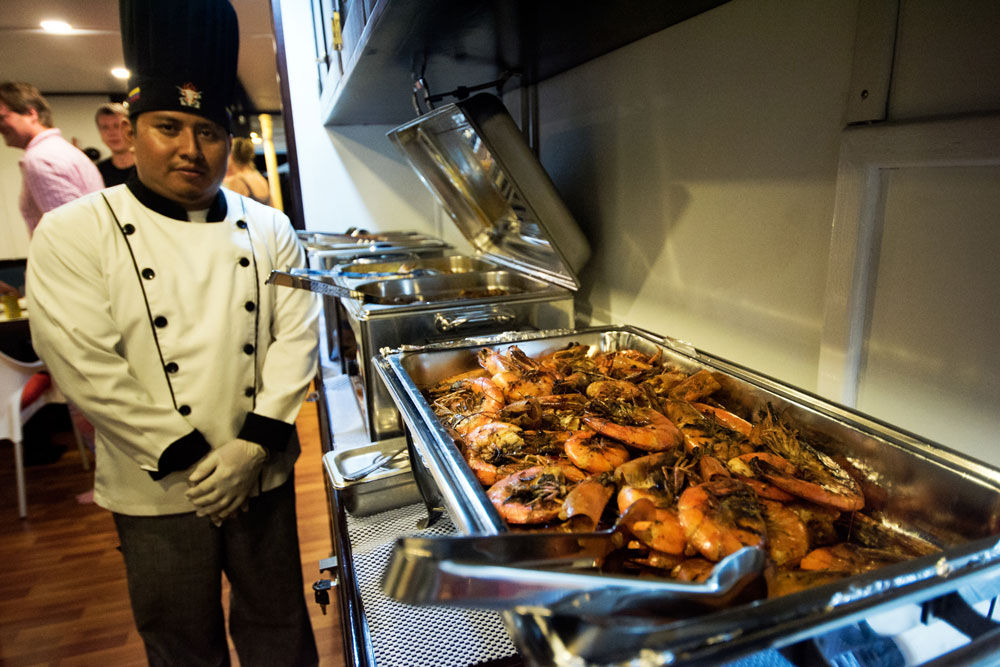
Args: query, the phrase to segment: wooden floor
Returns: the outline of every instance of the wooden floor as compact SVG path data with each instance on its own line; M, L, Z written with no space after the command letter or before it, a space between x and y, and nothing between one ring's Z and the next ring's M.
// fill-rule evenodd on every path
M92 486L92 472L83 471L77 447L71 445L57 463L27 467L28 519L17 517L13 452L10 442L0 441L0 665L145 665L145 655L130 613L124 569L110 512L93 505L80 505L75 497ZM299 534L307 601L319 650L321 665L333 667L344 665L336 604L329 607L325 617L313 600L311 585L320 575L316 564L331 553L330 536L320 459L321 452L315 403L306 402L297 421L303 452L295 468Z

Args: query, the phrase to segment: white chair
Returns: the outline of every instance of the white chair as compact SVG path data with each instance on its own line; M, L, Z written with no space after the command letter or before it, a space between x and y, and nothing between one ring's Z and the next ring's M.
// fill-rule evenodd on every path
M47 403L66 403L66 399L53 383L27 407L21 409L21 395L30 378L45 367L42 361L24 362L11 358L0 351L0 440L7 439L12 441L14 447L19 516L25 518L27 514L25 475L23 460L23 426L30 417ZM81 456L84 469L89 471L89 454L74 424L74 434Z

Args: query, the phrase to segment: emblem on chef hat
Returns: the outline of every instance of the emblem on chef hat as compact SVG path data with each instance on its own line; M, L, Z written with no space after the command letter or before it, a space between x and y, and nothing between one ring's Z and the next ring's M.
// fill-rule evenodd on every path
M120 15L123 49L126 65L132 73L130 92L127 99L129 114L132 119L148 111L178 111L196 114L209 119L229 130L232 125L228 108L234 100L237 83L237 70L239 34L236 12L227 0L120 0Z

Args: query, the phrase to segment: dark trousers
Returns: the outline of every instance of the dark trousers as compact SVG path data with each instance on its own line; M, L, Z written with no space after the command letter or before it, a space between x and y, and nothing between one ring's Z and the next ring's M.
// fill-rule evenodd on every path
M229 629L241 666L314 665L319 661L306 605L298 543L293 479L279 487L250 500L248 512L239 512L216 528L208 519L189 514L144 517L114 514L126 566L129 591L135 622L145 644L149 665L230 665L221 600L221 575L224 571L231 585Z

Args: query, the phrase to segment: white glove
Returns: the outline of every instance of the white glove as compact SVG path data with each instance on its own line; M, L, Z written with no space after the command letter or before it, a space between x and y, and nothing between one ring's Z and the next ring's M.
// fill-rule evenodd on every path
M266 450L259 444L237 438L213 450L198 462L188 477L190 488L185 495L196 508L197 516L209 516L216 525L243 506L257 478L261 467L267 456Z

